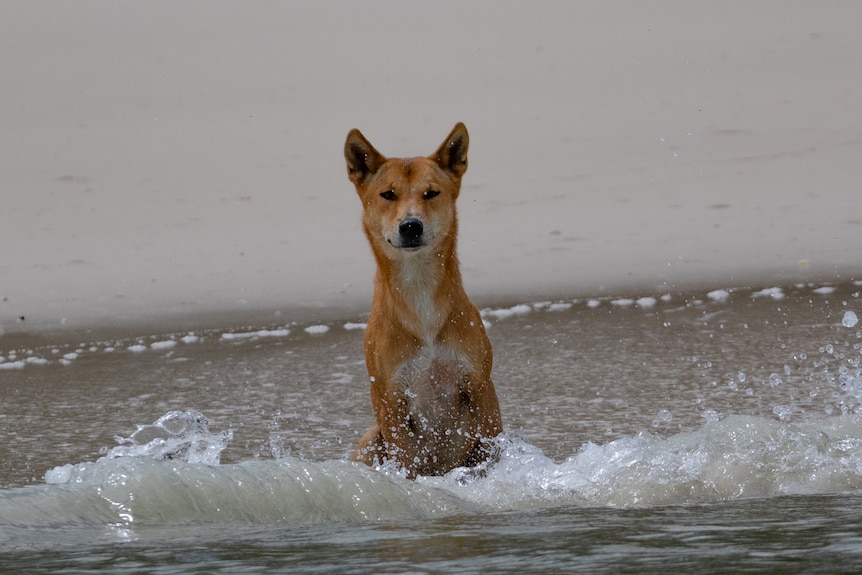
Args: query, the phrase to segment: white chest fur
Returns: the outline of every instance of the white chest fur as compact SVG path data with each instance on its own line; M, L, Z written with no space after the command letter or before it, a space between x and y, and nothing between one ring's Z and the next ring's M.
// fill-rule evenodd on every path
M407 309L413 310L412 317L404 317L405 325L409 330L419 336L426 342L433 342L444 320L446 310L439 309L434 297L434 293L439 283L442 271L437 254L430 252L426 254L418 254L404 262L399 270L399 290L405 301ZM440 351L429 350L432 354Z

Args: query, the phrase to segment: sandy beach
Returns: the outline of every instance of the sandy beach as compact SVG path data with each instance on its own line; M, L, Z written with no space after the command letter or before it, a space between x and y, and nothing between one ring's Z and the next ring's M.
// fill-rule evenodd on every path
M254 323L301 312L323 318L367 309L374 266L359 225L360 204L345 174L342 147L347 130L357 127L387 155L425 155L434 150L456 121L465 121L471 133L470 163L460 201L460 253L467 287L477 302L619 293L661 293L699 286L767 285L862 278L862 109L862 44L858 32L862 4L851 2L688 3L684 2L471 3L57 2L0 3L0 157L0 333L149 325L167 329L226 323Z

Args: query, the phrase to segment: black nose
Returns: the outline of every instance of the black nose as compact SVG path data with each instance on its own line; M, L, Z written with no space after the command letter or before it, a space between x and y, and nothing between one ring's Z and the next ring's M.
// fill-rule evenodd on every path
M423 225L419 219L413 218L409 218L402 221L399 225L399 231L402 247L417 247L422 245Z

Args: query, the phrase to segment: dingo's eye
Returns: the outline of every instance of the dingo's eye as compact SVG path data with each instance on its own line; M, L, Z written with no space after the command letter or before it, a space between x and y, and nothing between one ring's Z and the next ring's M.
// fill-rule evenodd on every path
M379 196L388 201L394 201L398 198L397 197L394 191L390 189L380 194L381 195Z
M427 200L436 197L440 194L440 192L435 190L428 190L423 194L423 198Z

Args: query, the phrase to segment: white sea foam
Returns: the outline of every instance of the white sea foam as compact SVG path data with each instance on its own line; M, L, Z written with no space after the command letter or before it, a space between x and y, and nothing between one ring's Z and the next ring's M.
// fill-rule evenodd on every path
M707 293L708 298L714 301L726 301L731 296L730 291L723 289L717 289Z
M489 309L485 309L480 312L483 319L491 318L499 321L516 316L526 315L532 312L534 308L530 305L524 304L519 304L509 308Z
M422 482L439 487L446 487L462 498L490 509L509 509L561 504L568 505L631 507L730 500L744 498L796 494L829 493L862 488L862 418L855 416L828 418L796 425L760 417L732 416L720 421L707 421L701 429L681 433L665 438L644 432L602 445L588 443L577 453L558 464L528 443L511 437L503 440L501 461L489 468L486 479L465 483L457 471L444 478L420 478ZM668 413L657 416L666 420Z
M0 363L0 370L4 370L23 369L26 365L25 361L10 361L6 362Z
M70 482L72 472L75 467L73 464L64 464L66 465L59 466L49 470L45 474L45 482L49 484L60 484Z
M304 331L312 335L320 335L324 334L328 332L330 328L326 325L313 325L305 328Z
M776 300L784 299L785 294L782 288L778 287L774 287L770 288L766 288L752 293L752 297L756 298L763 297L770 297Z
M290 329L276 329L274 330L260 330L248 332L226 332L221 334L221 339L228 340L238 340L259 338L268 337L287 337L290 333Z

